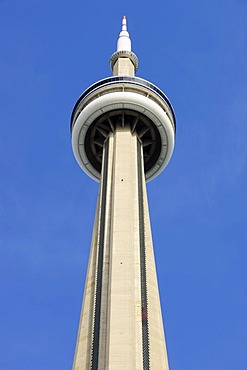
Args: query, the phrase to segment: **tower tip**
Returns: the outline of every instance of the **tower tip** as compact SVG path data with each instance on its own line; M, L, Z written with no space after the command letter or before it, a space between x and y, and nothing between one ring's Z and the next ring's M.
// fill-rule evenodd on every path
M126 16L123 16L122 19L122 31L127 31L127 21Z

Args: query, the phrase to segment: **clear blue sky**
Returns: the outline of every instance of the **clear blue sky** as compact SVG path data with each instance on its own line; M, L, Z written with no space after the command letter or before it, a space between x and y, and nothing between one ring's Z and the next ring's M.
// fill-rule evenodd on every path
M108 57L115 51L122 15L127 15L133 50L139 57L140 66L137 75L152 81L168 95L175 109L177 120L177 135L175 152L167 169L148 186L151 216L162 305L171 370L247 370L247 292L246 285L247 235L246 231L247 205L246 189L247 181L247 25L247 2L243 0L160 0L114 1L2 0L0 4L0 165L1 172L0 191L0 368L6 370L54 370L71 369L91 236L98 185L81 171L72 155L69 125L72 108L80 94L92 83L111 74Z

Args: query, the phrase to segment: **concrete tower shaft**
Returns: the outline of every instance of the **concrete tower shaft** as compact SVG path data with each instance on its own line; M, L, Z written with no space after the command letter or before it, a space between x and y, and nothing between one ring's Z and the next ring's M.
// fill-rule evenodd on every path
M104 146L102 174L88 270L73 370L90 369L94 370L139 369L167 370L168 366L156 274L144 173L142 145L136 133L132 133L130 126L123 126L119 125L114 133L110 134Z
M157 281L146 190L146 181L151 180L161 172L169 162L174 148L175 128L175 116L170 102L163 92L150 82L134 76L138 63L137 57L131 50L126 18L124 16L116 50L110 61L114 76L99 81L88 88L78 100L72 113L71 124L72 144L75 157L81 167L87 174L100 183L91 249L73 366L73 370L168 370L168 364Z

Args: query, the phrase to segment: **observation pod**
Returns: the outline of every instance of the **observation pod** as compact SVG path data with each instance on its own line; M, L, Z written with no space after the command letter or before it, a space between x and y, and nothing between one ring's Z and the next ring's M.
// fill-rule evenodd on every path
M114 133L118 125L122 126L129 125L132 132L136 132L141 143L143 149L145 176L147 181L151 180L159 174L167 165L172 155L174 147L175 131L175 116L171 104L166 96L161 90L151 83L141 78L125 76L117 76L104 79L95 83L91 86L81 95L74 108L71 119L72 141L73 151L77 161L83 170L91 177L96 180L100 180L102 161L102 157L104 144L110 133Z
M100 182L90 255L73 365L73 370L169 370L156 272L148 205L148 201L145 182L153 179L166 167L173 153L176 127L174 111L167 97L160 89L150 82L135 76L138 65L138 59L131 49L131 42L127 28L126 18L124 16L117 44L117 51L109 58L113 76L99 81L92 85L80 96L73 110L71 120L72 147L76 159L82 169L95 180Z

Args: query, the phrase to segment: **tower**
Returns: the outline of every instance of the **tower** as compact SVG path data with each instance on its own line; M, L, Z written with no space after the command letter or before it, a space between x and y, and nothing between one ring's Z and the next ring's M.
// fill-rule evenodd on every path
M110 61L113 76L99 81L90 86L79 98L72 112L71 125L73 152L78 163L89 176L100 182L93 234L83 301L73 366L73 370L133 370L168 370L168 365L155 265L146 190L146 182L156 177L167 165L173 152L175 133L175 117L173 109L166 95L157 87L148 81L134 76L138 66L138 59L131 49L131 42L127 28L126 18L124 16L117 44L117 51L111 56Z

